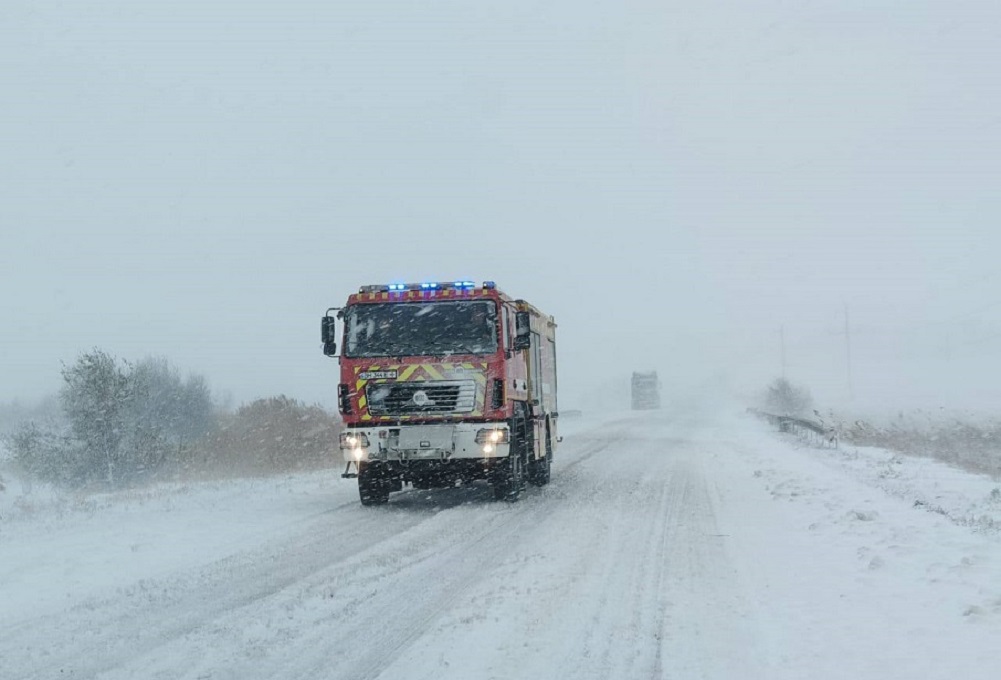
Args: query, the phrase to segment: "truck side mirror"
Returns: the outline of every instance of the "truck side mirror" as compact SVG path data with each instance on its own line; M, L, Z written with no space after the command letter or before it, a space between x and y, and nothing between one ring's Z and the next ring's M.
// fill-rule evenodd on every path
M327 357L336 356L337 349L336 344L336 318L329 316L324 316L321 320L321 338L323 345L323 352Z
M531 347L531 332L530 313L525 311L516 312L515 323L515 335L513 345L514 350L526 349Z

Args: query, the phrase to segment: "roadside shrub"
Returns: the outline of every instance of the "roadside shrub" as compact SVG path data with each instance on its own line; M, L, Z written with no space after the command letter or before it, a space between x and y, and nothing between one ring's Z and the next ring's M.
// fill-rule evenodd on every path
M69 454L73 447L72 439L54 423L39 424L33 421L26 421L4 436L4 443L12 454L12 465L30 477L61 485L71 485L71 481L81 476L81 467L85 466L80 457Z
M340 419L317 405L307 405L300 401L282 395L258 400L242 406L234 413L221 417L217 431L200 441L195 456L189 461L189 468L199 468L232 474L264 474L326 467L340 462L337 447Z
M6 438L15 463L28 474L41 480L72 488L96 485L113 488L150 479L169 462L182 460L194 440L204 435L215 426L210 395L204 379L199 376L182 379L177 370L164 359L149 358L135 364L120 360L101 350L95 349L81 355L74 363L63 368L63 385L58 398L66 424L51 422L41 426L35 421L22 422Z
M812 407L813 401L809 391L805 388L793 384L785 378L778 378L767 387L763 400L764 410L776 415L795 416L806 415Z
M989 419L981 422L975 422L952 416L940 416L921 411L901 412L894 418L886 421L860 419L840 421L839 429L842 440L860 446L871 446L907 454L929 457L975 472L989 474L996 478L1001 478L1001 422Z

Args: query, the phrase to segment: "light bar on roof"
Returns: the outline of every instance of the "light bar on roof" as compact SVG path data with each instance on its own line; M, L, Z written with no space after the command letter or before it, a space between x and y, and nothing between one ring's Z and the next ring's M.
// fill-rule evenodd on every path
M397 283L368 285L359 288L359 293L396 292L403 292L412 290L429 291L435 291L445 289L452 289L462 291L474 290L477 286L476 282L465 280L450 282ZM494 281L484 281L481 286L485 290L493 290L497 288Z

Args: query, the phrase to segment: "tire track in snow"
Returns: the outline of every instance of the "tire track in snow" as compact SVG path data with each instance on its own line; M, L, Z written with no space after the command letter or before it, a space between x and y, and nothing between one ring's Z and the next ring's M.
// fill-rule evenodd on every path
M726 549L726 538L718 528L713 494L703 468L704 460L693 456L677 479L670 511L673 521L669 524L664 549L664 558L671 566L661 586L666 606L653 677L691 677L728 679L739 676L757 667L749 652L757 647L749 622L754 618L752 609L740 587L736 571Z
M402 605L396 597L391 596L367 610L367 623L361 622L361 628L370 630L382 626L378 643L369 648L358 662L352 665L343 676L363 680L374 680L389 666L398 659L401 653L430 630L435 620L465 597L469 588L481 580L495 568L509 548L509 542L516 539L534 521L527 506L519 506L501 521L440 555L448 564L448 579L434 580L434 574L416 573L413 578L426 580L417 597ZM353 632L346 636L349 643L353 636ZM431 571L437 571L437 566L431 565ZM401 622L395 625L390 622L395 620ZM317 668L303 668L307 671Z
M597 486L604 497L603 516L614 519L596 541L590 554L604 556L591 563L590 574L576 586L582 599L598 591L579 642L568 647L564 663L575 671L570 676L582 678L651 678L657 666L656 653L662 633L666 604L663 593L665 570L670 568L668 542L671 523L676 520L675 506L679 491L689 481L684 468L675 458L678 441L658 441L656 447L629 440L630 451L616 451L621 456L623 472L634 475L631 480Z
M128 672L108 674L108 678L129 677L132 668L158 669L164 677L179 678L174 659L186 655L190 663L184 677L270 677L309 676L375 678L421 637L444 612L460 602L469 588L486 578L546 514L545 505L559 501L560 486L579 484L576 475L562 475L557 467L553 485L540 489L530 487L522 502L512 505L492 502L489 487L475 486L436 492L416 491L395 495L388 507L361 509L365 514L379 516L398 509L405 514L451 498L449 505L460 505L371 546L270 596L224 612L184 638L170 641L138 663L120 670ZM605 439L565 448L569 469L603 451L611 442ZM219 649L227 650L228 658L225 669L218 668ZM248 645L244 632L248 627L258 631Z
M385 583L408 572L433 584L429 596L402 603L402 618L411 625L384 638L381 647L353 660L353 677L375 677L381 668L426 631L426 624L458 600L462 593L502 560L505 552L538 521L539 504L558 502L580 483L577 467L607 449L611 440L589 436L570 436L558 456L552 486L530 490L523 502L513 506L492 503L488 487L467 487L430 494L416 491L395 495L387 508L363 508L353 500L302 520L307 524L294 535L195 569L122 587L117 593L90 599L58 614L31 618L3 632L2 650L6 671L19 678L82 677L195 677L199 667L211 677L219 677L217 642L231 646L236 662L245 651L252 657L261 645L243 638L248 620L269 618L269 607L293 613L305 598L332 584L349 592L365 580L344 580L343 571L393 563L390 555L414 536L421 537L421 526L433 523L447 540L439 542L418 538L411 561L383 574ZM370 593L350 599L335 593L327 599L357 613L369 606L386 618L401 611L400 597L391 602ZM290 666L312 671L329 667L329 652L316 656L299 645L297 658L286 658L287 665L273 669L276 677ZM341 640L345 648L358 648L357 625L351 624ZM430 574L423 565L431 553L450 557ZM260 633L260 641L289 634L280 627ZM441 509L469 503L445 523ZM332 649L329 630L315 641L325 650ZM470 510L483 521L465 533ZM380 617L368 616L374 626Z
M563 488L580 484L580 480L572 471L580 464L607 450L612 441L607 437L595 439L582 437L581 446L567 446L561 458L570 457L569 461L554 468L553 484L538 490L530 487L520 503L513 505L487 503L485 507L464 507L448 518L448 529L439 529L434 540L404 536L415 544L411 551L396 547L398 553L415 555L414 562L402 561L396 568L374 577L370 574L339 584L341 588L361 587L372 581L401 581L421 584L417 592L407 591L410 599L401 601L391 586L387 594L377 593L362 603L351 603L346 606L359 614L346 630L330 625L331 620L324 621L322 646L349 650L357 645L358 631L378 631L375 643L360 655L336 666L337 676L363 680L377 677L407 649L428 633L436 619L464 599L472 586L490 577L506 556L546 514L542 506L572 492ZM332 670L328 653L318 657L306 653L293 660L282 662L279 666L304 676ZM376 552L368 561L389 559ZM430 527L422 526L409 533L422 533ZM485 513L498 521L482 521ZM578 444L575 437L567 445ZM427 564L429 555L437 556ZM491 494L485 489L483 499Z
M180 638L222 614L261 599L328 567L330 563L365 549L397 531L429 519L428 515L400 513L394 523L347 510L356 503L337 505L291 537L168 578L144 580L121 588L116 595L92 599L63 612L27 620L3 632L4 666L18 678L93 677L158 647L166 640ZM333 520L339 513L360 515L361 527L341 517L336 525Z
M749 643L742 617L750 612L732 578L732 566L716 529L714 489L704 471L703 453L690 442L667 437L615 438L600 445L607 454L573 466L559 497L543 496L547 512L539 524L510 544L510 555L498 568L469 587L464 605L448 605L453 608L380 674L386 680L453 680L472 678L569 677L581 680L681 677L742 677L740 665L713 660L723 645ZM727 656L741 658L742 651L727 650Z
M105 676L109 679L134 677L141 668L147 677L181 678L312 677L377 678L402 652L427 633L435 619L463 598L468 588L489 575L512 545L533 524L542 499L537 497L523 504L509 505L492 502L451 509L389 540L375 545L262 600L225 613L183 639L175 639L135 663ZM183 673L178 673L177 658L188 659ZM484 487L479 493L488 498L489 490Z

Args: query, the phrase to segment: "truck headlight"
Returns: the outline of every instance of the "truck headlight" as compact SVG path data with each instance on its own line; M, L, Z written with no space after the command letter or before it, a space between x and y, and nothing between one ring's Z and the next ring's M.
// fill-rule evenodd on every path
M493 445L509 443L509 430L505 428L482 428L477 431L475 441L478 444L486 444Z
M370 444L368 438L364 433L342 432L339 437L340 447L342 449L359 449L368 448Z

